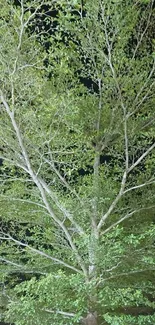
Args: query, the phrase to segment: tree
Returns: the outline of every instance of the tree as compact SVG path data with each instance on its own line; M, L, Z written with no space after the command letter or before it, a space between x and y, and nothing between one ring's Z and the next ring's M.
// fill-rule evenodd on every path
M154 1L98 1L94 3L88 0L85 4L69 1L30 1L26 3L22 0L14 5L2 0L1 19L1 91L1 170L1 249L3 296L8 302L4 318L18 325L35 324L66 324L70 324L82 322L89 325L107 324L145 324L154 321L154 315L133 315L134 306L142 306L153 313L153 293L152 274L154 270L153 250L154 216L154 130L153 94L154 86L153 76L155 67L153 48L153 31ZM18 273L23 276L20 284Z

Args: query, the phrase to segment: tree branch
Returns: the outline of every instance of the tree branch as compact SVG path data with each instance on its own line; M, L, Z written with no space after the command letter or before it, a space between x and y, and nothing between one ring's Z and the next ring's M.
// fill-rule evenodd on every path
M152 271L155 271L155 268L150 268L152 269L145 269L135 270L127 272L123 272L119 274L113 275L107 278L101 279L99 281L97 285L97 286L101 283L103 282L104 284L107 280L108 281L112 279L114 279L118 277L128 276L136 274L141 273Z
M9 106L3 95L2 91L0 94L1 96L1 100L8 115L11 121L16 134L17 140L21 149L23 157L25 161L25 164L27 168L27 171L36 185L41 195L43 201L51 217L56 223L63 231L67 239L68 240L73 251L76 259L78 263L83 271L83 272L86 278L87 276L87 270L84 262L79 254L77 249L74 243L68 230L64 224L56 215L54 211L51 207L47 199L46 192L48 188L44 182L38 178L32 167L25 147L23 141L22 136L20 132L19 127L16 122L14 114L15 113L11 111Z
M71 313L58 310L54 310L56 311L50 309L44 308L46 309L42 309L42 311L46 311L46 312L54 314L58 314L63 315L63 316L69 318L67 317L71 318L69 317L74 317L77 315L75 313Z
M123 217L116 222L114 223L106 229L103 231L102 231L101 235L104 235L108 232L113 228L124 221L125 220L129 218L134 214L138 212L151 209L155 207L155 206L149 206L151 207L146 207L138 209L135 210L128 213Z
M15 201L24 202L22 203L27 203L41 207L47 210L47 207L44 205L27 199L14 198L14 197L9 198L11 197L6 195L1 194L1 197L9 200L10 202L10 200Z
M123 175L121 185L120 190L118 194L110 206L108 210L101 218L99 223L98 224L98 230L100 230L105 221L109 216L114 209L121 197L122 197L126 182L127 174L126 170Z
M139 109L140 106L144 101L147 97L150 91L150 90L153 86L155 82L154 80L150 86L150 88L141 100L139 104L137 102L139 97L147 85L149 81L152 77L155 69L155 60L153 63L153 66L150 72L148 77L141 88L140 89L136 96L135 101L134 99L133 106L137 105L136 106L135 110L132 110L134 111L128 113L128 117L130 117L136 113Z
M134 59L138 49L140 45L147 30L149 26L151 15L152 17L152 11L154 0L152 0L149 7L149 13L145 29L144 30L141 34L140 38L138 42L134 51L132 59Z
M130 172L144 159L155 147L155 143L153 143L140 157L135 161L137 162L135 162L129 167L128 172Z
M62 213L63 211L64 216L71 221L71 222L75 227L79 234L82 235L84 234L84 230L82 229L80 225L79 226L75 220L74 220L72 215L67 211L59 201L55 193L53 193L46 183L41 179L39 177L39 180L45 190L50 196L57 206Z
M15 266L19 268L23 268L24 266L20 264L18 264L7 259L0 257L0 261L4 262L11 265Z
M132 191L133 190L139 189L145 186L155 183L155 178L154 180L150 180L145 182L145 183L138 185L132 187L127 189L123 192L123 195L127 193L128 192Z
M27 244L23 243L20 241L15 239L11 236L7 234L4 234L5 237L0 237L0 239L5 240L10 240L17 244L17 245L28 248L31 251L37 254L45 257L51 260L57 264L61 265L74 271L81 274L81 270L80 270L69 264L59 259L53 257L39 250L32 247ZM3 236L3 233L2 234Z
M61 174L57 168L56 168L53 160L52 158L52 162L45 158L44 157L44 161L48 163L52 168L53 170L59 178L61 181L70 192L75 195L75 196L81 204L81 199L76 191L71 188L71 187L66 180Z

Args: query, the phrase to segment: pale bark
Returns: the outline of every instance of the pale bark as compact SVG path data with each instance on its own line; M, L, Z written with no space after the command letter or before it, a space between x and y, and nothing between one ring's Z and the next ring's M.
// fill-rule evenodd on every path
M82 319L82 324L85 325L98 325L97 316L97 314L95 313L90 313L92 312L88 313L86 317Z

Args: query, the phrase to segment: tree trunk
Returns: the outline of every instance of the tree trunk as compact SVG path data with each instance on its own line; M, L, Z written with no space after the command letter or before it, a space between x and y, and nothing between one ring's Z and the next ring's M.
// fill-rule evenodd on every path
M95 313L88 313L86 317L82 319L82 324L85 325L98 325L97 318L97 314Z

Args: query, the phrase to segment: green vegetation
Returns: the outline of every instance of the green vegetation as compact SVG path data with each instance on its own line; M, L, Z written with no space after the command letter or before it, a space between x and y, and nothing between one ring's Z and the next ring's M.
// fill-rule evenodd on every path
M155 229L154 207L155 171L155 134L154 130L155 114L154 81L155 59L153 32L155 19L154 1L113 0L59 1L29 0L9 1L1 0L0 19L0 151L1 166L0 173L0 216L1 220L0 235L0 280L2 288L0 306L1 320L19 325L70 325L74 324L97 325L107 324L116 325L146 325L155 323L154 235Z

